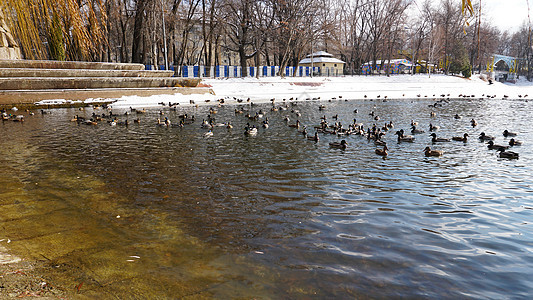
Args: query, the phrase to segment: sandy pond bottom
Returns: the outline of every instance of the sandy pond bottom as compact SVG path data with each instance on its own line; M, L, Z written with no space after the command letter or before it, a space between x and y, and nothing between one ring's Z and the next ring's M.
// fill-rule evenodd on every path
M366 298L420 297L433 298L483 298L526 297L531 289L533 239L530 222L533 216L531 166L533 135L528 122L533 116L530 102L510 100L452 100L441 107L428 107L434 100L301 102L285 111L272 112L268 104L244 107L253 113L263 108L270 121L270 129L260 129L256 137L244 137L242 129L250 120L234 113L232 104L218 109L217 122L232 122L234 129L214 128L212 137L205 138L199 121L207 116L208 107L163 111L174 123L182 113L195 114L198 122L180 129L155 126L159 108L129 119L140 118L142 123L123 127L77 125L69 120L76 114L90 116L94 110L55 109L51 115L28 116L23 124L8 122L0 124L0 241L0 245L23 262L1 266L0 293L1 297L30 295L128 299L153 298ZM297 117L290 109L301 111L300 121L310 129L325 115L329 118L338 114L338 121L347 124L355 119L368 125L390 122L408 131L411 120L417 120L426 131L430 122L441 127L437 134L443 138L470 133L470 142L432 145L428 133L417 135L414 143L397 143L392 133L385 135L391 153L385 160L374 154L375 145L358 136L344 136L350 146L344 151L329 148L327 143L342 139L332 135L321 135L318 144L307 140L282 120L288 115L294 123ZM514 150L520 153L520 160L503 160L476 139L481 131L495 136L498 144L509 142L500 134L505 128L517 132L524 145ZM421 152L427 145L446 151L442 158L425 158ZM375 122L369 114L372 110L382 118ZM470 126L471 117L480 123L475 129ZM318 111L318 104L326 104L326 111Z

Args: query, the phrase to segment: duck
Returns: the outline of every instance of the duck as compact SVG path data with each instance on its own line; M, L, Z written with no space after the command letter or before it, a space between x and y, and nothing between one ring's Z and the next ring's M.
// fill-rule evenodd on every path
M475 119L471 119L471 125L472 127L476 127L478 124L476 120Z
M511 132L506 129L506 130L503 131L503 136L506 137L512 137L517 136L517 133L513 132Z
M90 125L97 125L97 122L92 119L88 119L90 120L85 120L82 122L81 123L81 124Z
M504 149L504 150L509 148L509 146L506 146L495 144L494 143L491 139L488 143L488 146L487 146L489 150L497 150Z
M425 131L420 129L417 129L415 125L412 125L411 133L414 134L418 134L425 133Z
M208 121L204 120L203 119L201 126L201 128L208 129L212 128L213 127L212 124L211 125Z
M254 126L250 126L248 123L247 126L245 128L245 135L247 135L251 136L256 135L258 131L256 127Z
M297 131L300 133L305 137L306 137L308 132L306 126L304 126L302 131Z
M210 137L214 135L212 131L212 130L207 131L209 132L204 133L204 137Z
M232 129L233 127L233 125L228 121L226 125L227 130L228 129Z
M398 137L398 142L414 142L414 139L416 139L412 136L405 136L404 133L403 128L395 133Z
M298 120L297 119L295 124L290 124L287 126L294 128L299 128L300 126L300 121Z
M314 136L307 136L307 139L311 141L318 142L319 140L318 131L315 131L315 132Z
M440 126L434 126L431 122L429 125L429 130L432 131L436 131L440 129Z
M330 142L329 145L332 148L342 149L343 150L347 148L347 142L345 140L341 140L341 142Z
M160 120L162 119L158 118L157 121L156 125L159 126L170 126L170 120L169 122L168 118L164 118L166 119L163 121Z
M485 141L494 140L494 137L493 136L489 136L487 135L483 132L481 132L479 136L479 138L481 141Z
M383 149L375 149L375 152L376 154L384 157L388 155L388 149L386 145L384 145Z
M85 120L85 118L81 117L80 118L77 114L72 120L71 118L71 122L81 122Z
M117 122L117 125L122 126L127 126L129 125L129 121L126 119L127 120Z
M521 146L522 144L522 142L514 139L515 138L511 138L509 142L509 144L511 147L516 146Z
M436 133L431 133L430 135L432 138L432 143L443 142L450 142L450 139L444 138L437 138L437 137Z
M457 114L455 114L454 117L456 119L462 119L460 118L462 117Z
M12 121L17 122L24 122L24 115L17 115L13 117Z
M511 151L507 151L504 149L500 149L497 151L500 151L499 156L501 158L513 159L517 159L519 158L519 154L515 152Z
M465 142L466 144L467 140L468 135L469 137L468 133L464 133L463 137L452 137L452 140L457 141Z
M444 152L440 150L432 150L429 146L425 148L424 151L425 156L429 157L432 156L439 157L437 156L442 156Z
M374 144L378 146L385 146L386 144L386 142L379 139L375 139L377 140L374 140Z

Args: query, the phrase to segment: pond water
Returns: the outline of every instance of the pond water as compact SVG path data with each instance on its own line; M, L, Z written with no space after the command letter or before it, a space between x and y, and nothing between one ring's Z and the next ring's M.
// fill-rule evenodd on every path
M207 106L181 108L176 111L162 110L174 123L183 112L197 117L196 123L180 128L155 127L160 109L149 109L146 114L129 116L130 122L138 116L142 122L125 127L79 125L69 120L75 115L90 116L94 110L59 109L45 115L27 116L25 123L7 122L0 124L0 224L11 252L24 258L48 262L47 276L61 288L76 287L81 294L94 297L153 298L207 297L212 298L462 298L530 298L533 272L533 200L532 159L533 131L529 123L533 115L531 102L515 100L451 100L440 107L428 107L436 100L418 100L299 102L285 111L271 112L271 105L243 106L252 113L263 109L270 121L269 129L260 128L257 136L245 136L242 129L250 120L234 113L234 104L218 108L217 122L231 122L235 128L214 127L213 136L205 138L199 122L209 114ZM308 140L282 120L287 115L293 124L298 117L290 109L301 111L300 122L312 129L324 114L330 121L334 114L346 127L354 118L368 126L392 121L396 127L385 136L390 155L384 159L374 153L375 145L359 135L340 137L322 134L317 144ZM501 133L506 129L516 132L525 145L512 149L520 154L519 160L502 159L477 138L481 131L496 137L496 144L508 143ZM415 143L397 143L394 131L402 128L409 132L412 119L427 133L416 135ZM429 123L440 126L439 138L470 134L470 141L432 144L428 129ZM423 150L426 146L445 151L442 157L424 157ZM348 142L347 150L331 149L327 143L344 139ZM371 110L381 117L379 121L372 120ZM474 128L469 124L472 117L480 124ZM318 111L321 103L327 109Z

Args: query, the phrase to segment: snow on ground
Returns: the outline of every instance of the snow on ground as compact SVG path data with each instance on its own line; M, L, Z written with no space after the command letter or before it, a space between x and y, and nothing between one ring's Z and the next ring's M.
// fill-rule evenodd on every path
M515 84L495 82L491 85L475 74L470 80L454 76L438 75L434 74L430 76L418 74L417 75L371 76L362 76L298 78L289 77L245 78L213 79L203 79L202 84L211 87L215 94L173 95L161 95L146 97L129 96L121 98L111 106L116 108L125 107L144 107L159 106L159 103L179 103L183 106L191 105L191 100L197 105L211 104L219 99L225 99L225 103L234 104L236 99L249 99L255 103L268 102L274 98L278 101L292 98L302 100L317 98L321 100L328 100L333 98L354 99L375 98L379 96L394 99L425 97L439 97L443 94L452 98L459 98L463 95L473 95L478 98L488 95L495 95L497 100L507 95L511 99L528 94L528 98L533 98L533 84L523 79Z

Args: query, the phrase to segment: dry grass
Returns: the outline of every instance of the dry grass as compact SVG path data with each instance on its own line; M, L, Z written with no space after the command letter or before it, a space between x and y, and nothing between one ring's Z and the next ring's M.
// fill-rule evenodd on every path
M2 0L0 7L3 11L7 22L16 38L19 42L24 54L25 58L30 59L85 60L96 60L106 44L106 14L101 0Z

